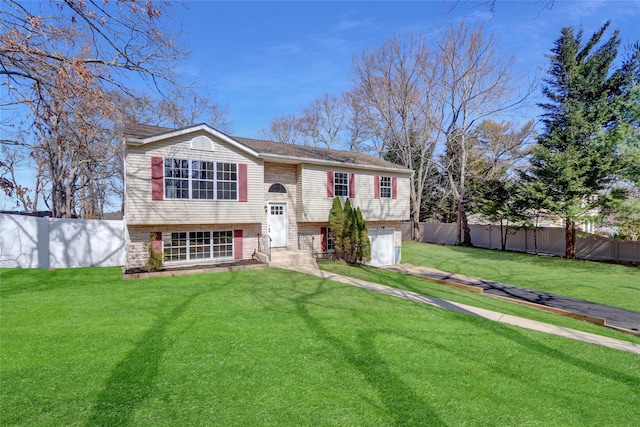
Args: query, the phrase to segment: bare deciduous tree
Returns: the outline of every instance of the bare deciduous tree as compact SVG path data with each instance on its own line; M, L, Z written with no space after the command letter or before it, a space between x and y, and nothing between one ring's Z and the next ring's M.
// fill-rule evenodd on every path
M347 117L346 107L342 100L328 94L324 94L324 96L316 99L303 109L297 121L300 132L309 139L309 145L316 147L322 147L331 148L339 142L340 134L345 128Z
M428 92L431 82L433 59L422 36L415 35L404 39L394 35L375 51L364 53L354 59L354 71L357 87L354 93L359 102L361 118L368 130L377 152L390 160L415 171L411 178L410 193L411 214L415 239L421 239L419 222L423 189L430 171L437 140L434 136L434 129L430 115L433 110Z
M109 179L110 173L100 164L113 158L113 153L106 149L111 141L114 112L110 97L113 90L128 92L127 75L143 76L156 89L163 82L174 83L172 64L184 55L172 41L176 38L157 25L168 3L134 1L72 0L27 3L8 0L0 11L0 73L7 90L0 107L25 119L7 131L18 138L4 138L3 143L25 148L43 168L43 174L49 181L51 211L55 217L69 217L85 211L92 215L101 208L95 201L87 208L88 194L96 195L102 191L94 187L100 183L95 179Z
M228 115L228 111L209 96L194 88L173 88L167 96L158 98L146 93L136 93L134 98L120 92L113 94L122 116L121 121L125 123L140 123L163 127L181 128L203 122L225 132L231 131L231 125Z
M519 128L511 121L496 122L486 118L472 130L470 137L470 167L477 178L499 178L503 176L514 176L516 167L523 166L526 154L525 150L533 136L534 119L531 120Z
M41 171L41 164L37 163L36 179L34 187L31 189L22 184L18 178L18 172L26 163L25 153L14 146L3 144L0 147L0 187L8 198L15 201L15 207L18 207L26 212L33 212L37 210L39 200L45 196L42 194Z
M342 94L341 100L346 109L347 115L347 119L344 128L344 137L343 144L344 148L353 151L360 151L365 152L369 150L366 145L366 141L370 140L372 136L366 124L366 114L365 109L357 94L357 90L352 90Z
M261 129L262 136L266 139L282 143L293 144L302 144L303 140L302 136L299 130L298 119L295 114L288 114L273 119L268 129Z
M470 27L464 23L454 26L448 26L440 36L436 61L437 67L437 85L430 90L439 97L435 103L439 109L433 124L444 137L446 148L443 167L447 174L452 192L457 205L457 245L471 245L470 230L467 223L466 206L467 177L469 165L469 137L471 129L481 121L513 109L524 101L530 95L531 89L522 94L516 91L513 70L513 58L506 57L498 49L498 42L493 35L485 33L482 27Z
M364 143L370 138L367 127L364 123L363 107L354 90L344 93L338 97L327 94L314 100L298 113L286 115L273 119L268 129L263 129L262 134L265 138L287 143L325 148L358 151L367 151L372 148Z

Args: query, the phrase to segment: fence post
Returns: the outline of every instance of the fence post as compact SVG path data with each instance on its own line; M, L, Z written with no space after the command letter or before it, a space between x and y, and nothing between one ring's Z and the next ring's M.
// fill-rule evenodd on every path
M50 223L51 219L48 217L36 217L37 231L36 239L37 255L38 258L37 263L38 268L50 268Z

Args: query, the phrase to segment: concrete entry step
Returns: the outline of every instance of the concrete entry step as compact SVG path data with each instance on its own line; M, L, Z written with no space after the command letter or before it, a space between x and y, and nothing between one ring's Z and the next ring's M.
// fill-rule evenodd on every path
M269 266L276 267L287 268L293 266L308 266L317 268L316 260L310 252L289 250L284 248L277 248L271 250L271 260L266 262Z

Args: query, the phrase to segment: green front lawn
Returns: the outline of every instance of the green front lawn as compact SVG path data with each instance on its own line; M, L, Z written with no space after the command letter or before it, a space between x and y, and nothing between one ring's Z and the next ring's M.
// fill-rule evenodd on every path
M636 311L640 311L640 269L618 265L580 260L569 260L562 258L534 255L485 249L445 246L403 241L402 262L426 266L445 271L463 274L512 285L519 286Z
M549 425L632 425L640 414L640 360L637 355L526 330L284 270L271 269L140 280L120 281L118 269L0 270L0 426L103 425L175 426L180 425Z

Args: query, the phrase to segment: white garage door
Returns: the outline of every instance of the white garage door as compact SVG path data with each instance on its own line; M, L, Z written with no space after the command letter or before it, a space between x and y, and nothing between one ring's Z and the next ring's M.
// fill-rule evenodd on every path
M394 230L380 230L378 231L370 231L369 235L371 243L371 260L369 264L373 266L386 266L394 264Z

